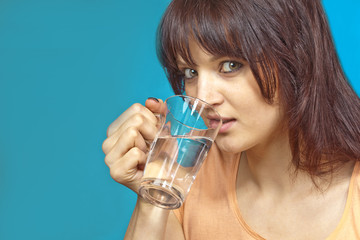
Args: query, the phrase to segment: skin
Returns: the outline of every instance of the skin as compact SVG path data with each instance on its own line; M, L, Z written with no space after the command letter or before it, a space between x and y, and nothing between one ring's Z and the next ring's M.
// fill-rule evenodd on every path
M341 218L345 205L349 183L353 167L351 163L346 165L330 179L321 179L318 183L322 191L314 188L314 184L306 173L300 171L295 175L291 163L291 154L287 132L283 125L285 121L281 106L275 97L273 104L266 103L247 63L240 59L219 58L209 54L192 41L189 49L196 65L190 67L179 57L178 67L184 73L186 94L206 101L212 105L226 121L215 142L221 151L224 161L241 155L236 186L239 208L246 222L255 232L268 239L325 239L336 227ZM153 139L157 131L155 114L161 111L163 103L148 98L144 106L135 103L108 127L108 138L104 141L103 148L106 155L105 160L110 169L111 176L118 182L128 187L137 193L147 152L145 141ZM172 212L154 207L146 203L139 196L125 239L184 239L182 228Z
M353 167L353 163L347 165L334 176L333 181L326 179L319 181L319 185L324 191L316 190L310 177L306 173L299 171L295 176L291 163L291 153L287 131L283 124L286 122L279 102L275 99L273 104L266 103L264 99L248 64L240 59L216 58L205 51L193 41L189 48L197 66L188 66L183 62L179 64L186 74L185 89L187 94L204 100L213 105L222 116L233 119L231 127L217 136L216 145L222 150L224 159L231 159L235 154L243 152L239 167L236 188L239 208L247 224L256 232L267 239L325 239L335 229L341 218L346 203L347 193ZM230 71L229 64L235 66Z
M153 140L157 131L157 119L154 114L159 113L163 106L162 100L156 101L152 99L148 99L144 106L137 103L133 105L123 113L108 127L107 134L107 138L103 143L102 148L105 154L105 163L109 168L111 177L116 181L132 190L138 194L138 191L146 159L147 150L146 140ZM131 219L124 239L142 239L157 240L161 239L180 240L184 238L181 226L174 214L170 211L155 207L149 204L139 197Z
M226 119L233 119L231 129L224 133L220 133L216 139L216 143L222 151L232 153L238 153L250 148L257 149L266 149L269 144L273 141L273 136L281 133L281 123L283 117L278 103L270 105L265 102L261 94L258 86L248 64L240 59L232 59L230 62L228 57L222 57L218 58L206 53L195 43L191 41L190 46L191 52L197 66L187 66L181 60L178 67L184 71L188 69L196 70L193 77L185 80L185 90L187 95L197 97L205 101L214 106L221 116Z

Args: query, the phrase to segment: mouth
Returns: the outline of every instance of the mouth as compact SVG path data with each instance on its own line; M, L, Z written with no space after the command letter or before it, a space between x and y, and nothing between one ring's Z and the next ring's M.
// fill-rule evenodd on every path
M227 118L223 117L222 119L221 117L222 123L222 124L219 130L219 133L225 133L236 121L236 119L232 118ZM209 117L209 122L210 128L217 128L220 123L220 119L218 118L213 118Z
M230 119L223 119L223 123L219 131L219 133L225 133L236 123L236 119L232 118L228 118Z

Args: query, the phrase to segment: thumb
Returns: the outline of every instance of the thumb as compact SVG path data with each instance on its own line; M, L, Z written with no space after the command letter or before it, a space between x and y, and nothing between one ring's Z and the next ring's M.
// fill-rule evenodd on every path
M145 105L146 109L147 108L154 113L163 113L165 110L166 109L165 104L163 101L163 100L151 97L150 97L146 100Z

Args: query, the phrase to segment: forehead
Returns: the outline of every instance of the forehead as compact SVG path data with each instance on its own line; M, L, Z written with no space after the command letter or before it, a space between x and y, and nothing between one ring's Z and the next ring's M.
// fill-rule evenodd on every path
M215 55L209 52L202 46L197 42L193 40L190 40L188 45L189 45L187 53L183 55L179 53L177 56L176 60L178 65L189 65L187 64L193 65L197 65L202 62L209 61L213 61L217 58L220 57L218 53L216 57Z
M242 50L243 46L241 43L242 35L241 24L233 20L240 19L237 11L233 12L227 12L232 9L227 5L222 3L222 1L174 0L166 12L163 18L158 32L159 48L158 50L161 61L166 69L176 71L178 63L185 63L188 65L196 65L196 61L195 57L201 55L197 53L202 53L216 57L221 57L225 56L240 59L247 59L244 55ZM188 4L197 2L193 7ZM224 11L228 14L223 15ZM189 6L185 8L184 4Z

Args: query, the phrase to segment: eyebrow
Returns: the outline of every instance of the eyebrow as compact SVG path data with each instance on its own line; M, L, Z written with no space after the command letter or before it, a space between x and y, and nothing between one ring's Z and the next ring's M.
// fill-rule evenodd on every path
M182 59L184 58L180 58L176 63L177 63L178 68L187 66L191 67L195 67L199 65L194 62L194 64L189 64ZM217 61L222 58L227 58L227 57L228 56L218 56L212 55L209 60L212 63ZM232 57L228 57L229 58L230 58Z
M176 64L179 69L186 67L197 67L198 65L196 63L192 64L188 63L182 59L181 60L177 60L176 63Z

